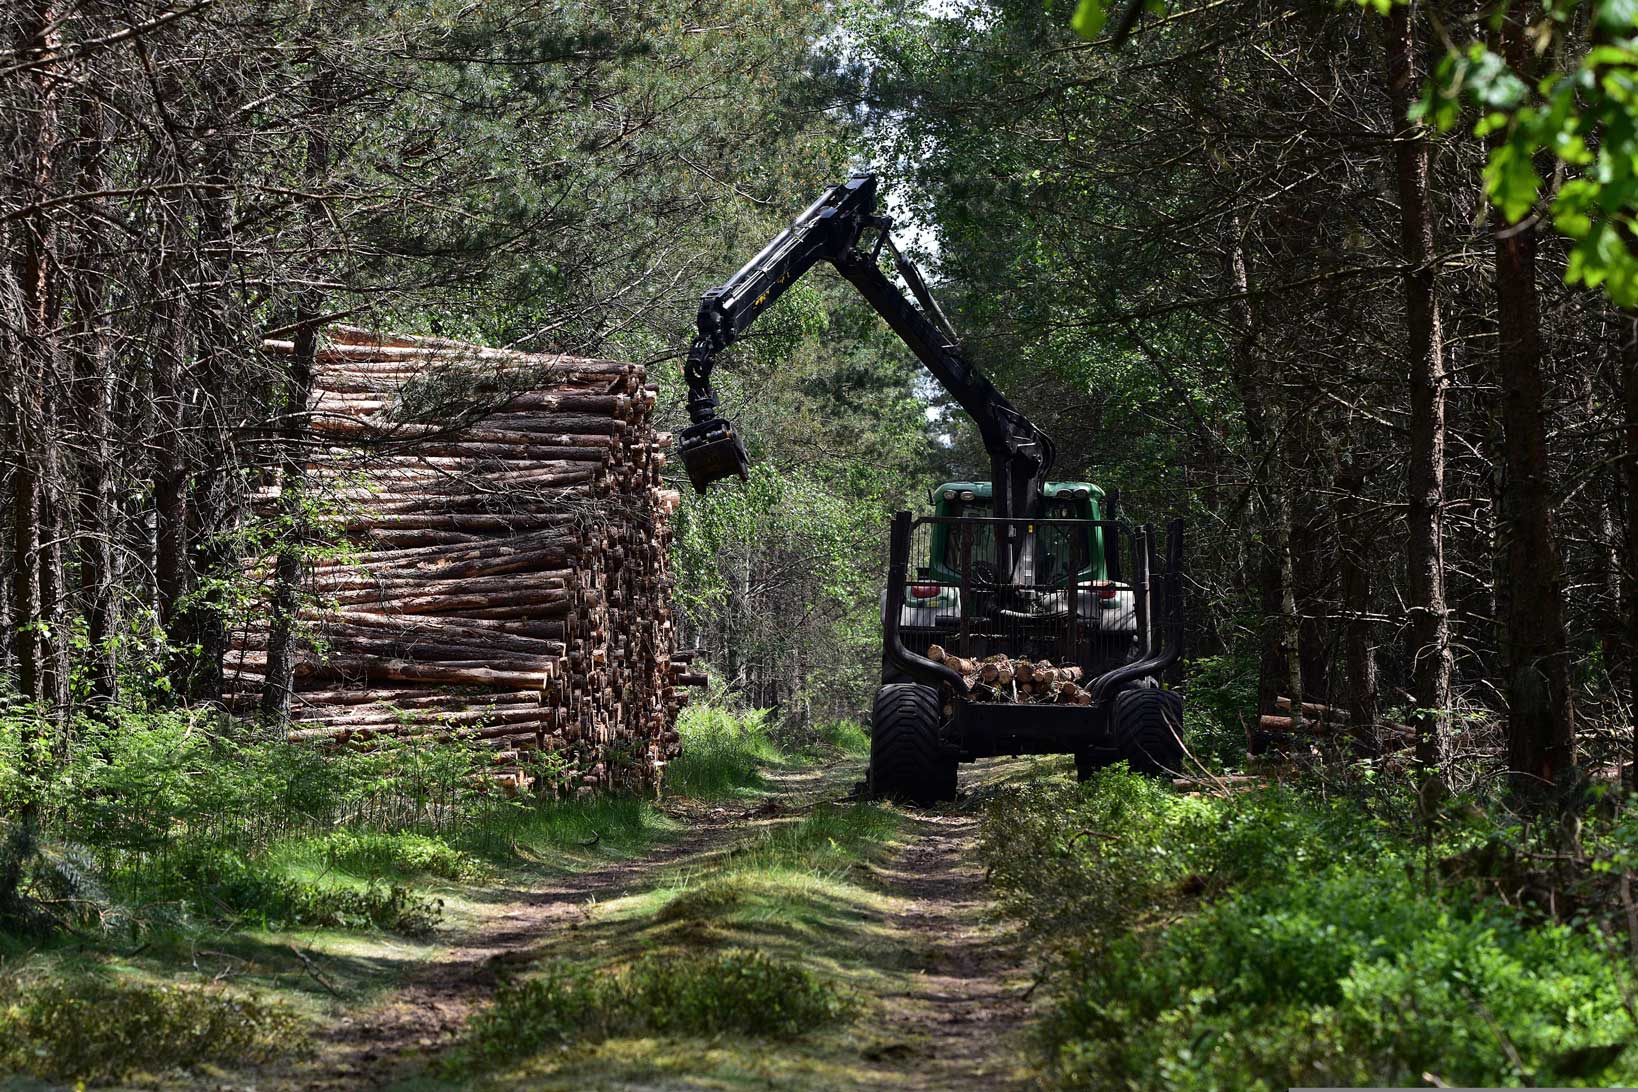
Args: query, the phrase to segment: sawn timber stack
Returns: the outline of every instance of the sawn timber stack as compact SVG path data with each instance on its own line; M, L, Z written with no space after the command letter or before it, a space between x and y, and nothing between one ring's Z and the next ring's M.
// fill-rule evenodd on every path
M290 734L294 740L364 741L381 737L474 737L494 745L497 778L523 788L539 768L558 771L553 789L653 779L678 747L675 720L689 676L683 652L673 658L667 520L679 497L663 487L660 473L670 436L653 430L654 393L641 366L621 362L487 349L444 339L379 334L343 327L329 329L319 351L308 408L314 445L304 484L319 514L308 538L337 547L309 565ZM225 665L231 704L253 709L264 683L267 642L265 611L254 611L260 622L236 635ZM261 490L257 502L272 510L280 497L276 487ZM273 355L290 355L292 343L273 340L263 346Z

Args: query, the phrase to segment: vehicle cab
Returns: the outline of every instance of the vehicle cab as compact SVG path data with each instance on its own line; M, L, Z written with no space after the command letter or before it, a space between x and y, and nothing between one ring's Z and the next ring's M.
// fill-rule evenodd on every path
M1126 658L1136 634L1135 602L1131 587L1109 571L1102 521L1106 510L1104 490L1088 481L1047 483L1039 523L1029 523L1015 580L1006 581L996 567L998 526L990 522L993 490L989 482L957 481L938 484L930 493L932 515L921 520L912 548L900 624L907 647L921 652L934 642L973 655L1003 648L1016 655L1061 644L1065 624L1085 635L1072 646L1087 650L1087 670Z
M1080 584L1108 580L1102 530L1094 527L1072 528L1045 524L1038 532L1034 583L1066 586L1072 573ZM1071 520L1096 521L1103 519L1104 493L1100 487L1088 482L1046 483L1041 517L1043 521ZM992 485L987 482L946 482L935 487L929 495L935 517L963 518L992 516ZM929 577L960 584L962 568L962 549L966 544L959 528L935 523L931 532ZM968 562L980 565L994 558L993 546L986 536L976 535L972 544Z

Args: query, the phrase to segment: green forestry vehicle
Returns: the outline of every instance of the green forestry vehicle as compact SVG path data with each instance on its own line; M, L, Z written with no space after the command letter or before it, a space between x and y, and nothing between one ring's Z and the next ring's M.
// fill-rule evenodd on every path
M1178 770L1183 756L1181 698L1158 682L1181 657L1183 523L1173 520L1163 532L1121 519L1114 499L1093 483L1047 481L1055 454L1051 439L1011 405L970 362L920 273L893 245L890 218L876 212L877 180L865 173L832 188L728 281L705 294L685 369L691 423L680 435L679 454L696 491L727 477L747 478L749 458L734 425L719 415L709 380L715 358L795 281L824 259L860 292L977 425L991 461L991 480L941 483L930 492L931 515L898 512L892 519L887 580L882 597L883 681L874 699L869 784L875 795L925 804L955 797L958 763L1002 755L1073 753L1080 774L1120 759L1149 774ZM1016 662L1044 660L1082 681L1063 702L1008 700L970 670L977 661L1001 656ZM885 248L913 301L880 268Z

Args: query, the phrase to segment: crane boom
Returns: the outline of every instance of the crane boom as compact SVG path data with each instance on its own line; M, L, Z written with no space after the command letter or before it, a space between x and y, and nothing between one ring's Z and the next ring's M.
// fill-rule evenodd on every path
M993 514L1000 517L1027 518L1038 515L1044 481L1055 457L1051 439L1023 415L969 362L917 270L899 252L890 238L891 218L876 214L877 178L862 172L827 191L729 280L703 295L695 335L685 367L691 423L681 434L679 453L696 490L703 493L712 482L731 476L746 477L750 459L732 424L719 416L710 378L716 355L733 342L797 280L820 261L828 261L859 291L977 426L992 465ZM886 246L916 300L912 302L880 269L880 251ZM875 241L867 249L862 240L872 230Z

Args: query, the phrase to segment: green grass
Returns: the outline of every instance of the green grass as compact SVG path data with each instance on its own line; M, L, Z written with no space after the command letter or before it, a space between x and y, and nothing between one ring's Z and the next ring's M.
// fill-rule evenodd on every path
M900 828L900 819L890 808L874 803L835 804L822 802L797 822L765 827L723 856L718 867L725 872L796 868L823 874L846 868L870 856L872 851L884 844Z
M636 929L675 924L687 927L675 935L680 944L716 946L754 940L775 945L793 957L833 952L834 942L851 942L846 927L880 904L869 883L871 866L885 859L904 825L901 814L875 803L821 804L799 819L766 823L724 850L692 862L665 875L649 890L611 904L608 912ZM829 925L840 928L834 937L815 938L809 931ZM656 933L648 939L654 944L664 939Z
M448 837L451 845L494 866L514 866L520 863L553 863L568 867L582 867L602 861L623 859L642 854L676 833L679 826L660 811L652 800L634 795L604 793L553 801L519 801L499 804L479 821Z
M652 887L598 905L589 920L542 944L535 967L497 996L495 1005L477 1018L441 1073L446 1081L490 1089L559 1088L615 1089L635 1086L778 1087L810 1091L880 1087L883 1078L861 1052L876 1036L864 1023L885 997L899 993L922 957L885 920L893 907L876 884L874 868L888 860L907 820L900 811L870 803L820 804L795 817L775 816L734 844L659 875Z
M819 956L846 962L869 943L851 931L879 905L869 884L871 865L885 858L902 827L902 818L890 809L869 802L846 805L821 804L800 820L764 826L726 851L671 875L637 903L654 924L679 924L685 943L720 944L755 938L795 957ZM835 943L855 944L865 941L857 952L838 952Z
M723 709L704 705L685 708L678 722L682 753L666 767L665 787L668 794L706 801L744 796L767 788L764 768L789 764L792 758L777 745L767 726L763 710L739 715Z
M454 830L374 830L361 826L276 838L252 852L203 840L180 839L161 855L137 859L114 871L95 908L108 919L102 928L93 914L81 935L0 936L0 1070L57 1080L120 1080L130 1075L206 1065L228 1066L263 1060L280 1044L301 1042L308 1022L338 1002L363 1007L436 952L435 931L451 915L462 926L476 925L490 912L495 886L531 886L544 878L638 855L674 834L677 828L649 799L598 794L569 800L496 802L473 824ZM248 990L225 991L209 983L221 973Z
M856 758L867 758L870 750L870 737L868 728L854 719L838 719L818 724L815 729L817 743L804 749L806 754L816 757L828 757L827 752L838 753Z
M300 848L320 858L330 867L371 880L431 877L454 881L474 881L482 878L486 870L485 863L475 856L451 844L444 838L411 831L393 832L343 829L315 839Z
M134 869L113 874L125 907L147 907L133 922L136 927L159 922L253 927L263 929L339 928L383 930L413 937L429 936L441 921L442 905L407 882L389 883L374 877L357 879L336 872L323 858L324 849L299 841L289 845L276 843L263 853L247 854L232 847L206 843L184 843ZM317 869L304 867L307 860L317 861Z
M602 794L547 801L466 795L462 771L473 756L463 748L328 758L275 741L214 739L207 727L178 717L135 718L127 735L85 755L51 792L45 832L26 848L23 892L78 908L71 935L59 915L31 934L0 932L0 1008L13 1023L0 1031L1 1046L31 1051L25 1065L14 1053L0 1067L60 1079L114 1079L155 1070L259 1061L273 1042L299 1042L310 1019L371 1004L436 952L447 927L481 928L498 903L551 877L645 854L677 834L683 823L665 814L669 804L635 795ZM644 909L618 926L644 935L646 944L589 960L577 945L556 954L580 966L621 969L622 988L650 999L675 995L683 1011L733 1012L736 994L714 995L702 985L734 970L741 995L761 981L840 1005L852 988L803 956L798 941L846 902L868 897L846 881L849 864L876 853L894 823L884 811L822 806L798 820L774 824L724 860L744 914L710 937L693 914L656 921L653 911L700 880L687 870L666 874L658 891L627 903ZM858 748L860 734L845 724L823 726L808 758L778 746L761 718L697 708L683 724L687 753L667 780L668 795L710 801L757 796L775 788L764 773ZM53 1022L78 1008L79 996L116 1011L104 1024L74 1032ZM711 1017L695 1015L665 1025L686 1040ZM630 1049L625 1031L588 1049ZM752 993L756 1014L779 1011ZM219 1051L180 1026L204 1029ZM652 948L667 958L651 965L641 958Z

